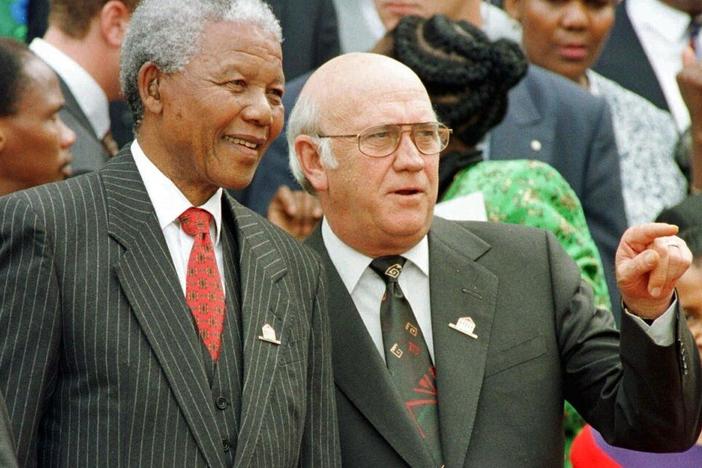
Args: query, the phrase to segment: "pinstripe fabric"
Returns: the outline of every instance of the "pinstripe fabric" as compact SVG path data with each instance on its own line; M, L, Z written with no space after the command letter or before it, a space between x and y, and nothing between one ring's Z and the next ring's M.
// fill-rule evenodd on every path
M127 149L99 172L0 198L0 389L4 392L16 436L20 463L24 466L188 466L229 466L232 454L235 466L338 466L338 441L330 366L328 320L320 305L325 304L325 289L318 261L304 248L240 205L228 199L238 229L243 377L238 425L230 432L236 436L236 454L225 453L213 389L227 380L221 374L211 388L202 359L202 350L157 220L130 154ZM265 322L273 326L282 343L279 347L257 339Z

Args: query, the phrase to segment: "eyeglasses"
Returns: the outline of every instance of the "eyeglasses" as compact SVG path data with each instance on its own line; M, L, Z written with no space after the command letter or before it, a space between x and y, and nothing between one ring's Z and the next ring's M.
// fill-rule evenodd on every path
M409 133L412 141L419 152L425 155L434 155L439 153L447 147L452 130L439 122L421 122L423 123L399 124L390 124L370 127L355 135L317 135L321 138L356 138L359 151L367 156L375 158L382 158L390 155L396 151L399 146L403 133ZM403 127L411 127L406 129Z

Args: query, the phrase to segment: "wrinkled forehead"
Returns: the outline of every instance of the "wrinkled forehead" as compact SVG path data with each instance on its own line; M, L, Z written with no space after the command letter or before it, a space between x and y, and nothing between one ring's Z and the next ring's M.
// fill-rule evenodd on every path
M390 79L377 81L371 80L360 80L354 84L344 87L336 87L334 92L330 93L320 107L322 119L322 125L327 128L330 123L336 127L341 124L350 130L359 131L369 126L393 123L409 123L435 120L435 115L428 94L419 81L409 80L395 80Z

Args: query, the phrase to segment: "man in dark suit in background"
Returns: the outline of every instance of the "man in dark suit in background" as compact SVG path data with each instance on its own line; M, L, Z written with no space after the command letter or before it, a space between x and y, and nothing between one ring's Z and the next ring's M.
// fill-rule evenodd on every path
M674 76L683 68L682 56L684 49L691 45L700 53L702 44L699 29L702 24L702 3L698 0L624 0L617 6L614 25L594 70L647 99L660 108L671 112L680 131L684 131L690 124L690 119Z
M337 22L337 15L332 0L307 0L303 3L289 0L266 0L280 22L284 38L282 46L283 52L283 65L286 81L293 79L302 74L314 69L340 53L340 43Z
M281 128L283 79L280 26L267 6L258 0L170 0L166 9L161 0L145 0L134 13L124 47L122 62L122 85L138 124L136 141L101 170L57 184L13 194L0 200L0 283L0 388L5 394L17 442L18 459L23 466L316 466L338 466L338 440L331 372L330 344L322 269L315 255L224 194L221 187L241 188L249 182L261 156Z
M619 159L613 132L610 113L605 101L588 93L564 78L536 66L530 66L526 77L509 92L507 115L489 134L485 151L488 159L503 160L519 158L540 160L554 166L573 188L580 200L591 232L601 256L616 320L619 318L619 298L614 277L614 257L618 242L626 227L626 217L622 192ZM272 199L279 203L279 187L283 185L300 189L287 168L288 145L282 136L274 142L250 185L240 199L249 207L262 214L266 214ZM464 20L480 26L482 21L479 1L449 0L438 2L408 2L405 9L393 7L399 2L376 0L376 6L387 29L393 29L402 16L413 14L428 17L434 14L443 14L454 20ZM305 76L288 84L284 101L287 113L292 108L305 81ZM291 218L286 220L291 227L306 226L308 220ZM313 213L313 211L300 209L298 213Z
M110 130L109 102L120 98L119 73L119 59L121 46L129 23L130 17L139 0L55 0L51 2L47 30L42 39L34 38L29 47L57 73L66 103L61 113L62 120L78 135L72 151L74 156L73 169L75 175L99 169L119 150Z
M474 222L456 223L432 217L437 192L439 153L448 145L449 131L437 123L430 99L419 78L409 68L387 57L371 54L348 54L326 63L309 78L288 121L288 140L297 155L290 164L300 184L318 195L324 214L323 224L307 241L322 257L328 274L334 369L343 466L353 467L563 466L562 406L565 397L614 444L656 451L678 451L693 445L700 430L702 402L702 372L693 341L672 293L676 281L689 265L692 256L672 225L652 224L630 228L624 235L617 253L618 280L625 306L620 337L609 311L594 309L591 289L582 282L578 268L548 232L512 225Z

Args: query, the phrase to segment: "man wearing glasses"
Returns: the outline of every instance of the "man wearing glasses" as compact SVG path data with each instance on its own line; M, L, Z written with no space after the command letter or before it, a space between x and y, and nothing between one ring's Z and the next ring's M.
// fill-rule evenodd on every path
M694 444L699 431L702 391L699 358L673 294L674 284L690 263L691 255L671 224L648 224L625 232L617 254L618 281L626 310L620 337L609 312L596 310L577 268L550 234L525 227L476 222L456 223L432 217L437 191L439 153L449 145L450 130L437 121L425 88L412 70L389 58L373 54L348 54L331 60L311 75L287 123L292 170L301 185L318 196L324 213L323 222L307 242L320 253L328 275L332 351L343 466L352 467L563 466L562 408L564 396L612 442L641 450L680 451Z

